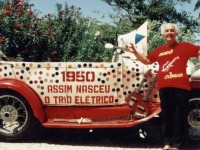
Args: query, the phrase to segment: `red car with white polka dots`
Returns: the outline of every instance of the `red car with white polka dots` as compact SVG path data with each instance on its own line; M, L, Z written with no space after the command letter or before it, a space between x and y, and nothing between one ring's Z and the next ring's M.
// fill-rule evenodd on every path
M157 89L154 81L158 67L157 63L147 66L124 55L123 53L116 51L114 57L115 62L26 62L4 61L0 61L0 138L7 140L16 140L27 136L33 132L32 127L35 127L38 123L45 128L80 128L84 129L107 128L126 128L135 126L147 121L159 115L160 111L160 102ZM193 63L189 62L187 70L188 74L191 78L191 84L193 96L190 100L191 107L191 111L188 119L192 129L196 129L200 127L200 100L200 70L195 71Z
M132 107L139 107L137 103L137 98L144 97L147 92L158 67L156 63L150 66L145 66L139 62L125 58L121 61L108 63L62 62L18 62L0 61L0 137L7 140L15 140L27 136L29 132L32 132L31 128L36 120L38 122L45 128L86 128L90 129L99 128L125 128L134 126L142 123L158 115L160 111L160 102L157 89L154 87L146 102L148 105L148 112L138 117ZM127 97L140 86L141 81L144 79L144 73L150 69L152 74L145 79L138 94L136 91L136 97L131 97L127 103ZM194 79L191 84L195 89L197 95L199 88L199 78L198 74L200 70L193 73ZM192 113L198 115L197 119L192 118L192 123L199 127L199 109L195 109ZM196 103L199 99L199 95L190 100ZM130 104L132 100L134 104Z

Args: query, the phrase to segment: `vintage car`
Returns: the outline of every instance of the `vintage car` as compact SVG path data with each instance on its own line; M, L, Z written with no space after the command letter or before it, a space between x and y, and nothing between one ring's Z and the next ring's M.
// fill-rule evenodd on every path
M6 61L0 61L0 138L7 140L16 140L28 136L32 128L36 124L33 122L38 122L43 128L80 128L84 129L107 128L127 128L142 124L155 117L158 117L161 111L160 106L160 100L158 95L158 91L156 87L156 73L159 67L157 63L147 66L142 64L129 54L122 52L124 48L119 45L113 56L113 62L28 62ZM190 113L188 120L191 126L192 135L196 135L200 125L200 70L195 70L193 62L188 62L187 72L191 79L191 85L193 94L189 101L191 105ZM145 36L139 36L139 38L135 36L136 42L141 42Z

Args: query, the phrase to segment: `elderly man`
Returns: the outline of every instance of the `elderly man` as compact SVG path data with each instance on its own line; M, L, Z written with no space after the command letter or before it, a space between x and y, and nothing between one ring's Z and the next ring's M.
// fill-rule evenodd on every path
M168 23L161 26L161 32L163 37L165 41L165 45L160 45L147 56L144 56L138 53L135 48L132 44L126 46L128 50L136 56L138 60L145 64L151 64L158 61L159 67L157 78L157 86L159 90L159 94L161 101L162 116L163 122L162 128L163 130L164 150L169 150L173 149L177 150L181 148L184 148L183 144L185 143L188 136L188 124L187 120L188 112L188 104L190 87L189 78L186 72L186 68L187 62L190 57L195 57L199 56L200 52L200 47L187 42L182 42L178 43L176 40L176 36L178 35L178 29L176 24Z

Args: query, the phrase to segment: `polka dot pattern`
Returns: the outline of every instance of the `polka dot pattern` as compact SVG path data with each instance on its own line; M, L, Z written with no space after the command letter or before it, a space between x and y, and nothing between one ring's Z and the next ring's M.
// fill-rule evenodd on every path
M119 62L115 63L97 63L75 62L47 62L43 63L23 62L15 62L11 63L0 63L0 78L2 79L7 78L12 79L16 79L26 83L40 96L42 101L44 105L119 105L125 103L125 98L133 91L138 87L143 78L144 72L150 68L155 72L158 68L158 64L154 64L150 66L145 66L138 62L134 62L126 64L123 64ZM146 93L151 78L149 78L144 84L142 88L142 92ZM156 91L155 89L151 96L154 101L158 101L157 89ZM85 96L84 100L81 100L81 96ZM98 96L98 99L93 100L95 96ZM75 98L79 99L77 104ZM110 100L106 99L106 98L110 96ZM107 100L102 101L103 97Z

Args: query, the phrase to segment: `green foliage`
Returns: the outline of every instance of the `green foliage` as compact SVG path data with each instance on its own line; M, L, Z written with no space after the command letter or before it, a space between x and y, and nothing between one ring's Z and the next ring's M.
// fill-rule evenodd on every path
M160 27L162 23L159 21L149 21L149 40L150 38L149 45L149 52L150 52L158 46L158 45L163 44L164 44L164 41L161 34ZM194 34L193 31L190 30L185 28L186 27L181 27L183 28L179 28L179 32L177 37L177 41L182 42L180 41L184 41L194 43L199 43L200 41ZM155 30L155 28L157 29L158 27L158 31Z
M110 14L110 18L113 19L113 24L99 24L98 20L84 18L81 13L81 9L74 6L68 6L66 2L65 5L56 4L57 12L56 14L48 14L39 19L38 11L33 11L33 5L28 3L26 0L0 0L0 49L8 56L27 61L89 61L93 62L110 61L113 52L105 50L104 44L108 42L117 45L117 39L118 35L124 34L136 29L145 21L149 19L150 27L150 36L149 51L153 50L159 44L163 43L159 29L161 24L166 21L175 22L184 25L179 36L180 41L184 40L194 42L200 42L198 41L194 41L194 32L199 33L199 20L193 18L185 12L178 13L174 8L175 2L171 0L153 0L149 1L141 0L102 0L115 7L118 13L114 14ZM177 3L190 2L190 0L178 0Z
M97 31L95 22L91 20L91 21L83 17L80 11L81 9L74 6L68 6L67 3L64 6L60 4L56 4L57 14L48 14L39 19L37 12L32 10L33 5L24 0L7 0L5 1L1 1L0 5L1 9L0 14L0 49L8 56L12 57L26 61L96 61L108 61L103 59L107 58L106 57L110 58L111 53L105 50L101 35L96 36L95 34Z
M149 30L149 45L148 52L151 52L153 50L159 45L164 43L163 39L161 35L160 31L155 31L155 28L159 28L161 24L161 22L159 21L155 21L149 22L151 21L147 22L150 24L148 24Z
M113 7L116 12L116 15L109 15L113 21L115 25L115 29L112 30L115 31L114 35L116 35L127 33L136 29L143 23L148 20L149 24L149 34L148 53L155 49L159 45L164 44L164 41L160 32L160 27L162 23L167 22L171 22L176 23L181 26L179 34L177 38L178 41L187 41L193 43L200 43L200 39L195 36L200 33L200 29L199 27L200 23L198 18L196 19L192 17L185 11L178 12L175 8L175 4L181 4L190 3L192 0L177 0L176 2L172 0L147 0L149 1L143 0L101 0ZM194 58L193 62L198 62L198 60ZM117 40L117 35L116 37Z
M197 0L196 4L195 5L194 11L198 10L199 8L200 10L200 0ZM199 19L200 17L200 12L199 14Z
M117 15L115 17L113 16L111 17L115 18L115 22L117 26L123 26L123 28L128 28L132 27L132 30L137 28L138 27L147 20L152 21L158 21L162 23L165 22L170 22L177 23L184 26L186 30L187 29L190 29L194 34L194 32L198 33L199 31L199 27L200 23L198 19L193 18L189 13L183 10L181 11L180 12L176 10L175 6L178 4L182 4L189 3L192 1L190 0L180 0L176 1L170 0L101 0L114 7ZM157 27L153 29L158 32L159 27L160 26L155 26ZM120 12L122 13L117 13ZM127 31L128 32L131 30Z

